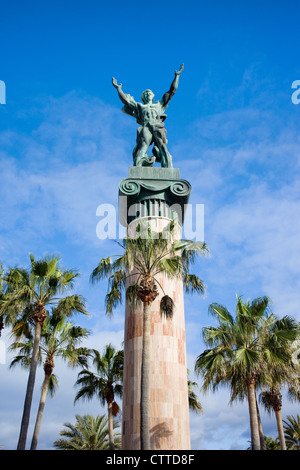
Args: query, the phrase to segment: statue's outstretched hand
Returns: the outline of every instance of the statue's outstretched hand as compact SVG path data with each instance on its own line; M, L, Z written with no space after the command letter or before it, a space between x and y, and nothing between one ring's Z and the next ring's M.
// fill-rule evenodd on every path
M175 75L180 75L182 73L184 66L184 64L181 64L179 71L175 71Z
M117 89L122 87L122 84L118 85L117 82L117 81L113 76L112 78L112 82L113 86Z

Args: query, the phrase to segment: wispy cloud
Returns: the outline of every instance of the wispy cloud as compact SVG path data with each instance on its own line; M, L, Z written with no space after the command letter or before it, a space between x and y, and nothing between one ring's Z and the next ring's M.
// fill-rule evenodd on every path
M278 313L289 310L298 318L297 307L299 303L299 273L297 262L300 252L300 227L298 214L300 209L299 170L300 141L298 132L293 119L288 120L286 113L275 115L272 109L256 107L250 107L235 109L203 118L191 126L191 136L174 146L174 154L187 156L178 162L182 175L190 181L193 187L191 201L205 203L205 240L211 249L212 257L208 263L202 263L202 267L210 292L228 300L228 290L231 295L237 290L247 296L267 294L274 300L274 305Z
M3 145L0 157L1 181L1 200L0 204L2 237L0 243L0 256L9 258L19 247L23 249L30 244L44 243L55 236L64 235L72 243L89 243L96 246L99 242L96 236L96 210L99 204L104 203L118 204L118 184L121 179L127 176L130 151L126 140L120 134L129 128L117 116L116 110L94 99L81 99L72 94L60 99L52 100L44 111L44 120L32 132L30 137L10 132L3 132L0 136ZM114 130L117 122L119 131Z

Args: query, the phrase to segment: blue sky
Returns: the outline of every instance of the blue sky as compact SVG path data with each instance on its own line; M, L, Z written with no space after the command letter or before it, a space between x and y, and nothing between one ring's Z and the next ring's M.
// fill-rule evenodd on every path
M186 322L188 367L193 369L195 359L202 350L201 329L213 322L206 312L211 302L220 302L234 312L236 292L246 299L268 294L273 301L273 311L280 316L289 314L300 320L299 233L300 107L291 102L293 80L300 80L300 67L296 52L299 41L299 1L226 1L123 2L65 1L2 1L0 24L1 55L0 78L6 85L6 105L0 105L0 258L4 266L27 266L30 251L37 257L49 253L60 253L63 266L76 268L82 273L75 289L87 298L90 319L75 319L92 331L88 344L101 350L109 338L117 347L121 344L123 332L123 310L119 309L111 320L105 317L103 301L107 286L90 287L89 276L99 259L115 250L114 242L96 238L97 208L102 203L118 204L118 183L129 173L137 126L134 120L120 112L121 104L111 83L112 75L123 84L123 90L139 100L143 89L151 88L158 100L169 87L176 69L185 64L177 93L168 107L166 125L170 151L174 165L192 185L191 204L205 204L205 239L212 253L211 258L202 260L196 271L207 284L206 298L186 297ZM245 449L250 438L247 404L242 402L229 408L227 391L200 396L205 412L203 416L190 416L193 449ZM65 421L73 422L75 413L103 412L97 402L73 406L74 388L77 373L58 363L56 371L62 381L57 396L47 402L39 447L50 449ZM22 410L27 374L21 370L8 371L7 364L0 364L2 398L0 444L7 449L15 449ZM275 417L263 414L264 434L276 437ZM283 416L299 414L299 406L284 400ZM32 420L35 416L39 390L39 375ZM2 340L9 344L8 331L4 331Z

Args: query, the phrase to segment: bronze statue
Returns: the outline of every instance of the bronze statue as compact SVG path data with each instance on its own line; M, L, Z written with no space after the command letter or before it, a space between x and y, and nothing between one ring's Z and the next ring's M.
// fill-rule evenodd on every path
M122 90L122 84L118 85L116 79L112 77L112 84L117 89L119 97L124 105L122 111L127 114L136 118L137 123L141 126L137 130L137 134L136 145L133 151L133 156L134 166L153 166L155 161L161 163L161 167L167 167L172 168L172 158L167 149L167 144L166 131L164 124L166 117L165 111L171 99L174 95L178 87L179 77L183 70L183 63L178 71L175 71L175 76L170 87L169 91L165 93L160 101L153 102L154 95L152 91L148 89L143 92L141 96L142 103L137 103L131 95L125 94ZM154 144L153 149L153 156L148 156L147 152L151 144Z

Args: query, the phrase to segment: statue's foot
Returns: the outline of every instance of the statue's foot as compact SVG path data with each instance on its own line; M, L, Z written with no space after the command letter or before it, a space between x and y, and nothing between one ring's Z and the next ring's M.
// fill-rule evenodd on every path
M156 160L157 159L153 156L151 157L147 155L147 156L137 158L135 164L135 166L144 166L149 167L153 166Z

